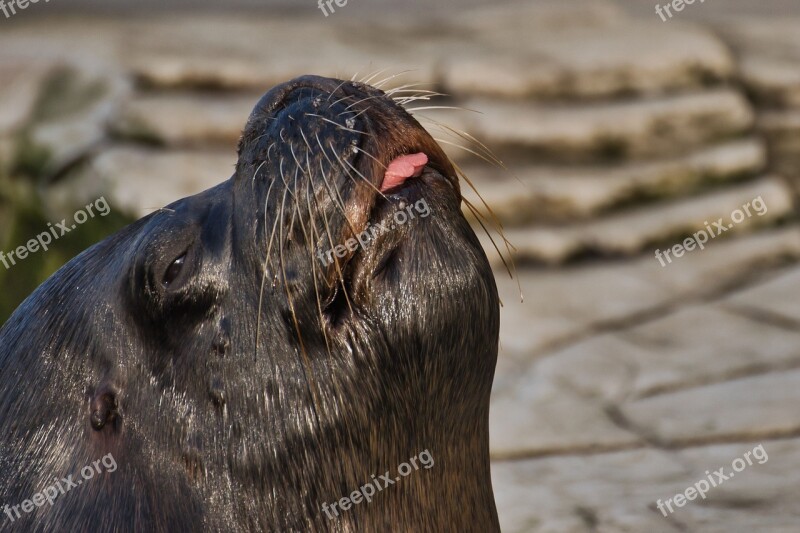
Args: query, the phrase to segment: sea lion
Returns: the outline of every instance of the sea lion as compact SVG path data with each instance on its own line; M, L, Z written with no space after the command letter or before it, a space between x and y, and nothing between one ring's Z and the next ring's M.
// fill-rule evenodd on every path
M258 102L243 131L234 175L216 187L162 208L80 254L38 288L0 329L0 454L6 466L0 475L3 530L74 531L495 531L499 529L490 476L488 425L489 400L498 349L499 307L495 279L479 242L460 210L461 196L456 171L439 146L411 116L382 91L360 83L306 76L270 89Z

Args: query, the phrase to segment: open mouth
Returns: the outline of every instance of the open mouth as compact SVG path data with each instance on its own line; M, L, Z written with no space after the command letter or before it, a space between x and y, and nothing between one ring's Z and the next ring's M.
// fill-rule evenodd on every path
M419 177L429 161L428 156L424 153L420 152L415 154L405 155L395 158L387 167L380 189L381 193L385 193L401 186L409 179Z
M365 233L380 228L389 228L370 240L368 245L353 246L337 258L337 264L330 264L327 278L331 281L337 279L345 284L355 271L371 271L373 276L390 264L416 224L397 223L394 219L410 206L422 201L431 187L438 189L438 184L460 196L454 170L441 149L423 128L406 116L401 114L393 102L379 98L371 101L372 108L361 116L366 134L359 146L359 151L365 154L355 165L354 171L364 177L369 184L360 183L359 192L352 195L347 203L349 221L340 237L340 243L352 242Z

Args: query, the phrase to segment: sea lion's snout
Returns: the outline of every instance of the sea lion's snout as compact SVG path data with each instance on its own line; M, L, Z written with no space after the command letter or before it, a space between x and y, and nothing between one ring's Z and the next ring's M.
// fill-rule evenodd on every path
M326 307L352 309L352 300L331 305L342 292L335 287L363 283L359 276L375 277L400 256L396 253L403 241L414 237L426 221L412 210L407 218L395 214L411 205L426 209L433 203L442 203L439 210L443 217L459 216L460 191L454 167L436 142L405 109L379 89L361 83L310 76L304 76L275 87L262 97L251 114L240 143L236 182L242 193L242 201L256 201L259 239L272 244L267 251L286 249L285 243L303 243L308 252L305 260L321 278Z

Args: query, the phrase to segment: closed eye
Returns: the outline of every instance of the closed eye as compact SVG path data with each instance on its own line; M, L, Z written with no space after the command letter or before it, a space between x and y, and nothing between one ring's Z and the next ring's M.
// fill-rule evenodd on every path
M162 282L163 286L167 288L176 280L182 271L185 263L186 255L185 253L172 262L172 263L167 269L164 275Z

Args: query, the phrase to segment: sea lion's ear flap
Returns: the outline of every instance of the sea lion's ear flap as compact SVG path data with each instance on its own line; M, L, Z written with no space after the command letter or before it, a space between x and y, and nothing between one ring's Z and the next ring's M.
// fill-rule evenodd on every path
M93 393L90 395L89 402L90 421L92 429L96 431L109 430L115 433L119 428L121 421L119 414L119 399L121 391L117 385L110 379L106 378L100 382Z

